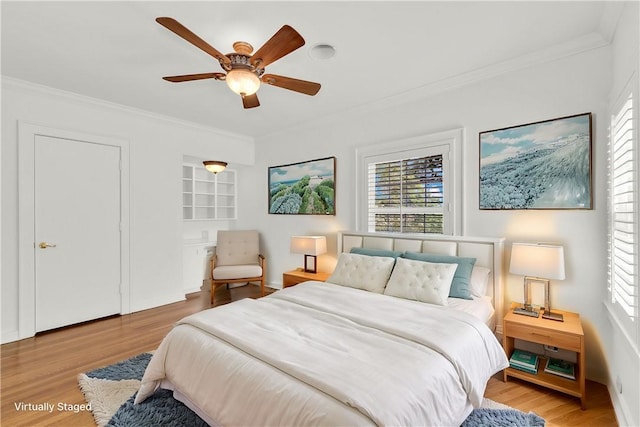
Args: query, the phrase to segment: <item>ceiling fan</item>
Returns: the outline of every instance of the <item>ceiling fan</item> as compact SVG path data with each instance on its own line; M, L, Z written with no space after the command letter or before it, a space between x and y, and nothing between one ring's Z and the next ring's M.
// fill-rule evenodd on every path
M320 90L321 84L273 74L264 74L265 67L306 44L301 35L292 27L285 25L279 30L260 48L252 54L253 48L248 42L238 41L233 44L234 52L224 55L210 45L173 18L165 17L160 17L156 19L158 23L218 60L225 73L216 72L162 77L163 79L173 83L205 79L225 80L230 89L241 96L244 108L254 108L260 105L256 92L262 83L313 96Z

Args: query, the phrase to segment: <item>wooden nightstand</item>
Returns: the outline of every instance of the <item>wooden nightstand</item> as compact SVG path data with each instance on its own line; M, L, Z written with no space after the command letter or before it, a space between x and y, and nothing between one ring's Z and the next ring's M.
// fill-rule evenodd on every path
M306 272L302 269L296 269L283 273L283 288L293 286L303 282L312 280L319 281L324 281L332 274L323 272L311 273Z
M518 339L571 351L577 354L575 370L576 380L567 379L562 377L544 372L546 358L541 356L537 374L532 374L512 368L506 368L503 373L505 383L509 376L517 378L581 398L581 408L585 409L586 396L585 391L585 348L584 335L579 314L570 312L553 310L564 315L564 322L557 321L514 314L512 310L521 304L512 303L510 311L505 315L503 323L503 347L509 358L514 350L514 340Z

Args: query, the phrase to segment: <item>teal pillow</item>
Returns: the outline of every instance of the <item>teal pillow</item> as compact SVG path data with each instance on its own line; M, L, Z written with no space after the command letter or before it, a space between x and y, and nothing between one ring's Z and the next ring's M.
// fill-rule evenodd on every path
M394 258L394 259L402 255L402 251L395 251L383 249L365 248L357 247L353 247L350 251L351 253L370 256L389 257Z
M408 259L436 263L452 263L459 264L454 275L449 294L450 297L472 300L470 288L470 279L472 271L476 258L470 258L426 253L412 252L404 252L401 257Z

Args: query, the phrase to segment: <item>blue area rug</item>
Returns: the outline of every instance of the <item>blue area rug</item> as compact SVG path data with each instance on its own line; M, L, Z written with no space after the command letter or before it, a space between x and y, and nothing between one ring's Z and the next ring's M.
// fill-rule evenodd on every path
M544 427L545 420L533 413L526 413L513 409L491 409L482 408L478 409L474 409L467 419L463 422L462 427L477 427L481 426L485 427Z
M98 421L99 426L118 427L159 426L174 427L207 427L206 423L185 405L173 398L172 391L160 389L141 404L133 405L135 393L115 411L106 424ZM513 409L499 409L481 408L474 410L464 422L461 427L544 427L545 420L533 413L526 413ZM152 355L147 352L127 360L82 374L81 377L116 383L123 381L141 379ZM81 382L81 387L84 392L85 386ZM99 390L93 394L101 394Z

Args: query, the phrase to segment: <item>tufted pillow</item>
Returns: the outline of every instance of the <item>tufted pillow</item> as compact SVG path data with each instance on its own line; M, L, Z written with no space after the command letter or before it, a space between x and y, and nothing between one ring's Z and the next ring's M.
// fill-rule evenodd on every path
M470 258L435 254L414 252L404 252L402 257L413 260L424 261L435 263L450 263L458 266L457 267L451 287L449 295L451 297L472 300L470 288L470 277L477 258Z
M395 259L390 257L371 256L349 253L340 253L336 267L333 273L326 281L338 285L356 288L378 293L382 293L388 280L394 265Z
M448 305L447 299L449 295L450 288L457 266L456 264L434 263L398 258L394 269L383 294L397 297L440 305Z
M374 256L387 257L397 258L402 255L402 251L396 251L384 249L368 248L354 247L349 251L352 253L370 256Z

